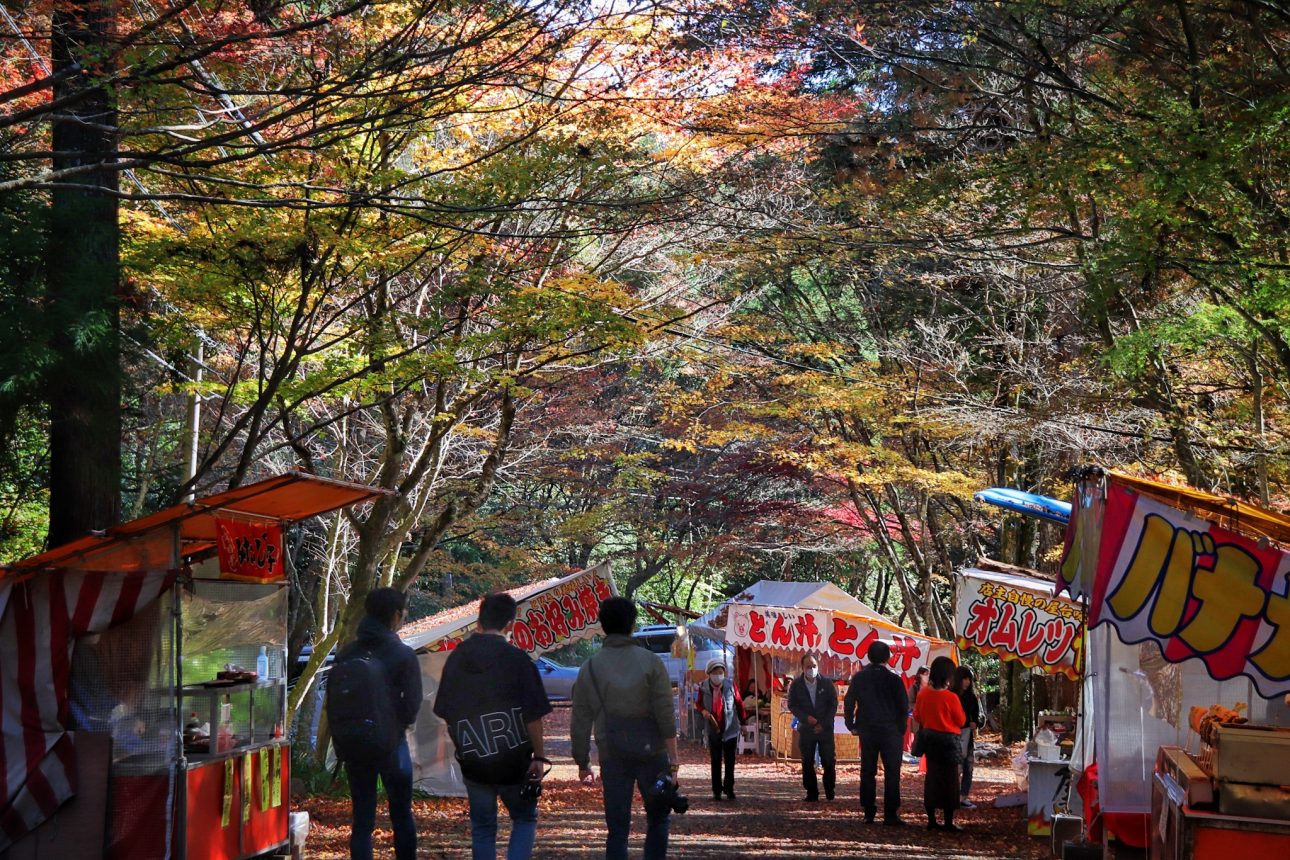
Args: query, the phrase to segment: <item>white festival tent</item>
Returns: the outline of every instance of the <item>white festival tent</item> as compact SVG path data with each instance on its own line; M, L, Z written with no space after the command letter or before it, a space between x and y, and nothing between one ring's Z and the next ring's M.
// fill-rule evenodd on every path
M465 786L444 721L433 714L433 703L437 694L444 664L452 650L476 628L478 600L409 624L400 631L401 640L418 652L422 673L424 699L410 741L415 786L436 796L466 796ZM508 591L518 602L517 620L511 641L533 658L574 642L602 634L596 615L600 601L617 593L607 561L562 578L548 579Z

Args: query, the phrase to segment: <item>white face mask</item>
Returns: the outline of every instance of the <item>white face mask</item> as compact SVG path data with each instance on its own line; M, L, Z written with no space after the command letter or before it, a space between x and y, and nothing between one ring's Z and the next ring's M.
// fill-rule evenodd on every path
M806 679L810 681L814 681L818 675L818 668L814 667L811 667L804 670L804 675Z
M709 675L710 680L714 686L719 686L725 681L725 673L715 672Z

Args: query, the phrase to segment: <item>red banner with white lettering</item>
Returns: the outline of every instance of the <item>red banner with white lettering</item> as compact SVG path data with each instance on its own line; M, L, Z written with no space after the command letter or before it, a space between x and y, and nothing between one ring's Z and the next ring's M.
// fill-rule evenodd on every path
M267 583L280 581L284 578L283 535L281 526L276 523L216 518L217 545L221 578L242 581Z
M862 617L825 610L773 607L735 604L730 607L726 628L726 641L734 645L764 652L800 652L835 658L850 664L857 664L865 655L871 643L878 640L886 642L892 650L890 667L901 675L912 675L921 667L929 664L933 657L950 650L949 644L900 629L872 623Z
M956 644L961 649L972 649L1022 663L1027 667L1078 680L1082 642L1083 610L1074 602L1053 596L1054 583L1030 577L971 569L960 572L956 617Z
M516 619L511 635L512 644L535 657L590 634L588 627L600 631L598 619L599 606L602 601L616 594L609 565L602 563L519 602ZM448 651L456 648L476 627L476 622L471 622L429 645L428 651Z
M1193 658L1202 660L1210 676L1219 681L1246 674L1265 698L1290 693L1290 555L1268 542L1253 540L1108 481L1102 532L1090 606L1090 626L1110 622L1128 645L1152 639L1160 644L1164 659L1174 663Z

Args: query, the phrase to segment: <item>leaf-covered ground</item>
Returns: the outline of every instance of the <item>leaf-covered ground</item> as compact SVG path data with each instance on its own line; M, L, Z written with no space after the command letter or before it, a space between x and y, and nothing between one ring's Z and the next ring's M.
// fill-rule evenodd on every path
M736 802L711 801L706 748L682 742L681 783L692 804L689 814L673 816L669 854L677 858L770 859L896 857L908 860L927 858L1049 858L1048 840L1028 836L1021 808L995 809L989 805L996 796L1017 790L1007 763L977 766L973 798L981 808L961 811L956 818L967 830L955 835L925 830L921 798L923 780L910 765L902 772L903 814L910 825L900 829L864 824L858 801L858 768L840 767L837 801L805 804L798 767L751 755L741 756L736 767ZM580 787L568 753L568 708L558 708L547 723L548 747L557 764L546 782L540 809L538 844L535 858L602 858L604 826L599 790ZM419 858L469 858L469 819L464 798L415 800L419 834ZM312 816L307 855L318 860L348 859L349 800L314 797L297 803ZM377 856L391 856L389 821L383 813L378 816ZM637 798L632 847L638 857L643 837L643 811ZM509 827L504 823L498 841L504 843Z

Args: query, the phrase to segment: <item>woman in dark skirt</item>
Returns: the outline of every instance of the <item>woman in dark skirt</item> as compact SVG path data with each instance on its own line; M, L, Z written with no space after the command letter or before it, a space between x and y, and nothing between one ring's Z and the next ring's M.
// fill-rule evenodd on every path
M924 792L924 801L929 828L957 831L963 829L953 823L954 810L959 806L960 775L959 766L962 757L961 730L967 721L959 697L950 688L956 667L950 658L942 656L935 659L930 667L929 686L920 692L914 708L914 717L919 725L919 739L927 764ZM937 823L936 810L944 811L944 823Z

